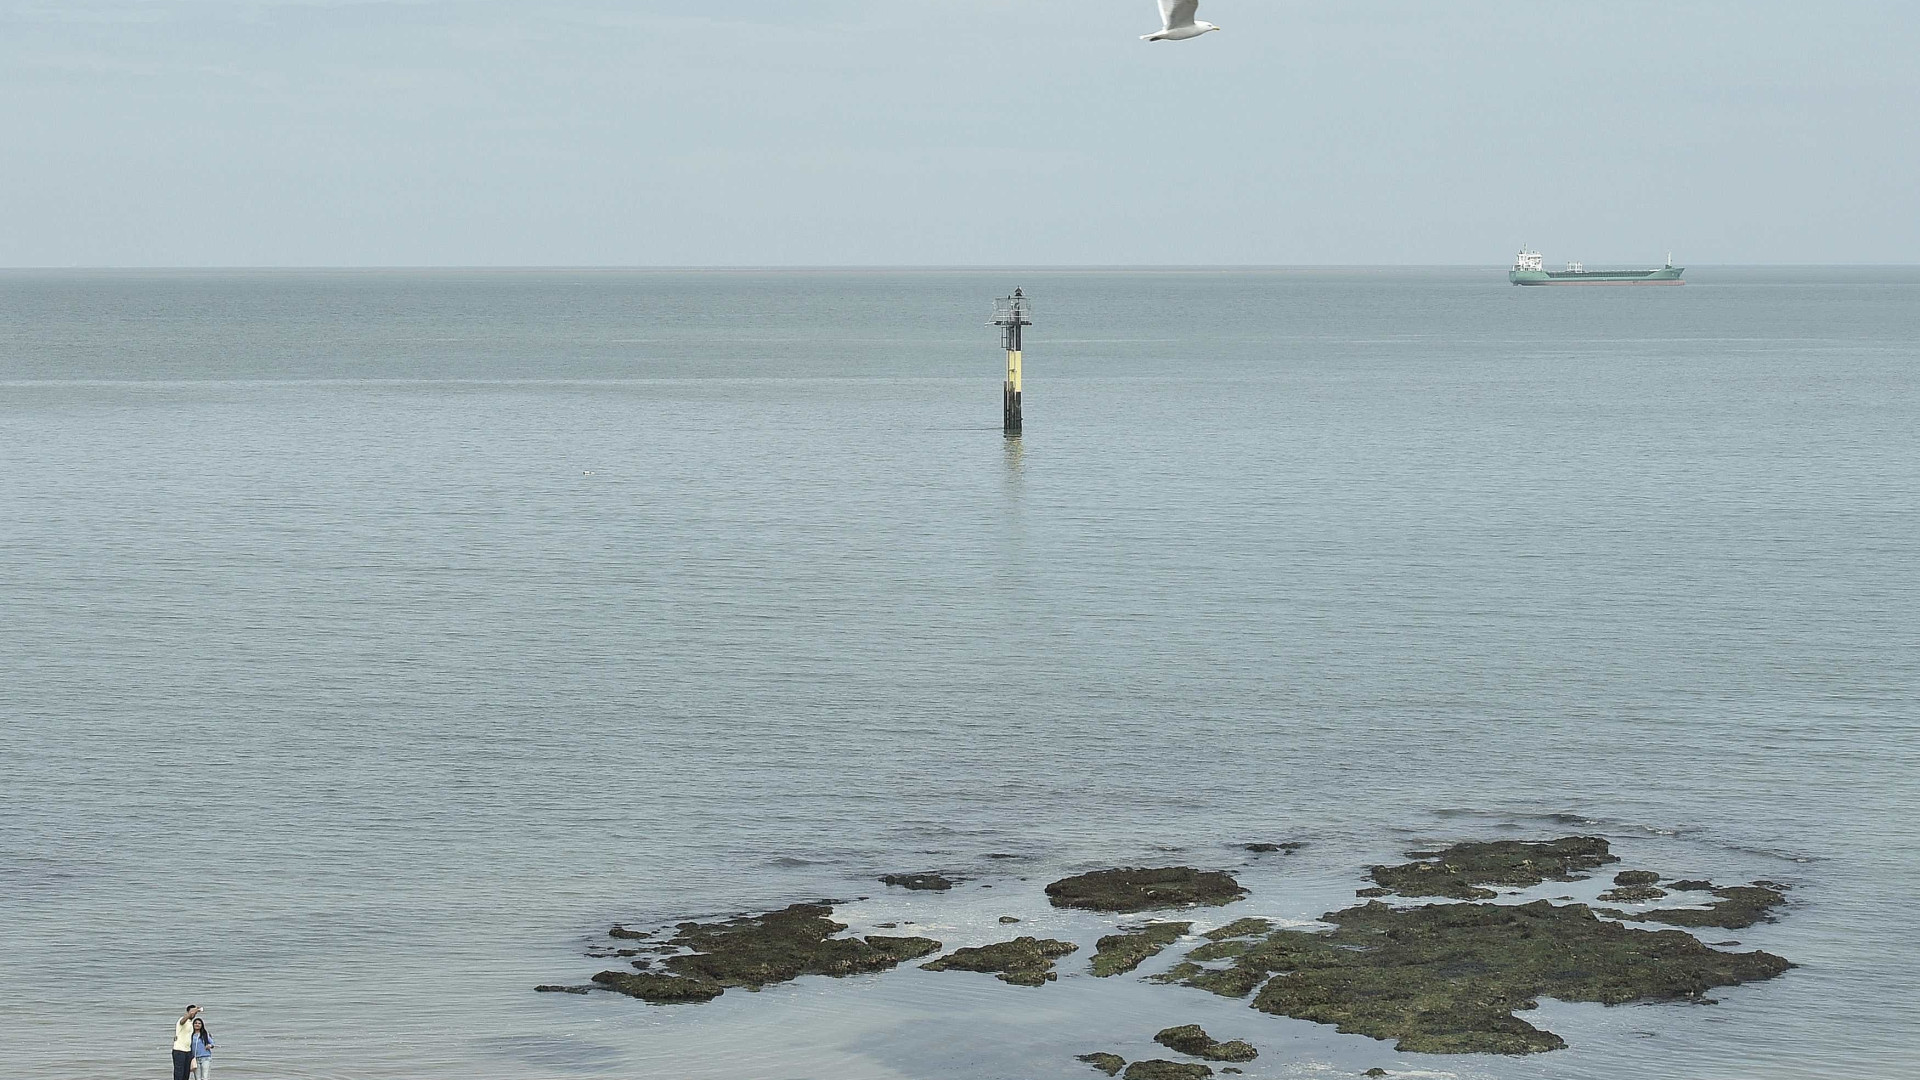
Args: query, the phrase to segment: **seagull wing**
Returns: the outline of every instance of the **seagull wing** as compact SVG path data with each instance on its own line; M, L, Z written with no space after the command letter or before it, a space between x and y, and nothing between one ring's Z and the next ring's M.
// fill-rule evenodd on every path
M1165 30L1171 30L1194 26L1199 0L1158 0Z

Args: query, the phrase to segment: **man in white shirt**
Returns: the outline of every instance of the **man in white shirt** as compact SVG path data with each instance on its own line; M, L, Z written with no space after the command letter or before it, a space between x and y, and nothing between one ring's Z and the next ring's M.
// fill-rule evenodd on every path
M202 1011L198 1005L189 1005L182 1018L178 1021L172 1046L173 1080L187 1080L193 1067L192 1043L193 1027L193 1020Z

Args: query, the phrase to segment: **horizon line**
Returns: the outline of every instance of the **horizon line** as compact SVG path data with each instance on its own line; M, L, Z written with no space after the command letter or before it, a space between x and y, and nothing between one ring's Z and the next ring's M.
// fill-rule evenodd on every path
M926 264L900 263L577 264L551 263L508 264L402 263L338 264L117 264L0 266L0 273L35 272L195 272L230 271L293 272L331 271L592 272L961 272L1196 272L1364 270L1477 270L1509 268L1499 263L1200 263ZM1688 269L1920 269L1920 262L1850 263L1783 262L1779 263L1692 263Z

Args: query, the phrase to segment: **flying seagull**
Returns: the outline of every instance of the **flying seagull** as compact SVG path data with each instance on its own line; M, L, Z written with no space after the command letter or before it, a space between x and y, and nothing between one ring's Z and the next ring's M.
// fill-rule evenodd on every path
M1159 0L1159 6L1163 21L1163 29L1157 33L1141 36L1144 41L1183 40L1197 37L1220 28L1211 23L1194 20L1199 0Z

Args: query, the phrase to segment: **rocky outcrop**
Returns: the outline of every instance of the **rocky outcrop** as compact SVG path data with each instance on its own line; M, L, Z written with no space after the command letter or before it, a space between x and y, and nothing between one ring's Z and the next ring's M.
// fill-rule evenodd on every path
M1525 1054L1561 1048L1563 1040L1512 1015L1535 1007L1538 996L1615 1005L1634 1001L1701 1000L1711 988L1771 978L1792 967L1785 959L1764 952L1728 953L1713 950L1682 931L1642 931L1597 917L1588 907L1540 901L1523 905L1443 904L1398 908L1375 902L1322 916L1337 927L1327 932L1280 930L1239 954L1228 968L1189 973L1182 982L1235 998L1258 990L1253 1006L1263 1011L1337 1026L1340 1031L1393 1040L1405 1052Z
M1153 910L1199 906L1216 906L1234 903L1247 893L1229 873L1184 867L1159 868L1121 868L1078 875L1048 884L1045 892L1054 907L1123 914Z
M1201 1026L1191 1024L1163 1029L1155 1035L1154 1041L1178 1052L1212 1061L1233 1062L1248 1062L1258 1057L1258 1050L1250 1044L1241 1040L1223 1042L1214 1040Z
M890 969L903 962L931 954L941 948L939 941L918 937L837 937L848 927L831 919L832 907L798 903L778 911L707 923L682 921L666 944L678 951L655 962L652 970L631 972L603 971L592 977L599 987L660 1005L708 1001L730 988L756 989L808 975L842 976Z
M882 876L878 880L885 885L917 891L946 891L954 888L955 882L937 873L918 873L914 874L890 874Z
M1207 1066L1196 1063L1182 1063L1165 1060L1156 1059L1136 1062L1127 1067L1123 1080L1200 1080L1212 1076L1212 1070Z
M958 970L996 974L1001 981L1020 986L1039 986L1058 978L1053 966L1057 959L1077 951L1078 946L1066 941L1022 937L1011 941L978 947L957 949L953 953L921 966L927 970L939 971Z
M1466 900L1493 899L1498 892L1485 886L1528 887L1549 880L1563 881L1578 880L1588 871L1618 859L1610 853L1608 841L1598 837L1569 837L1548 841L1501 841L1460 843L1438 851L1408 852L1413 862L1372 867L1370 873L1375 884L1407 897L1438 897Z
M1742 929L1761 923L1774 921L1773 910L1787 902L1782 885L1755 883L1751 885L1712 888L1712 894L1719 899L1705 908L1661 908L1635 913L1622 912L1616 909L1598 909L1600 913L1609 917L1638 922L1657 922L1680 927ZM1603 893L1602 899L1612 899Z
M1097 977L1109 977L1130 972L1188 932L1193 925L1187 921L1150 924L1099 938L1092 962L1092 973Z

